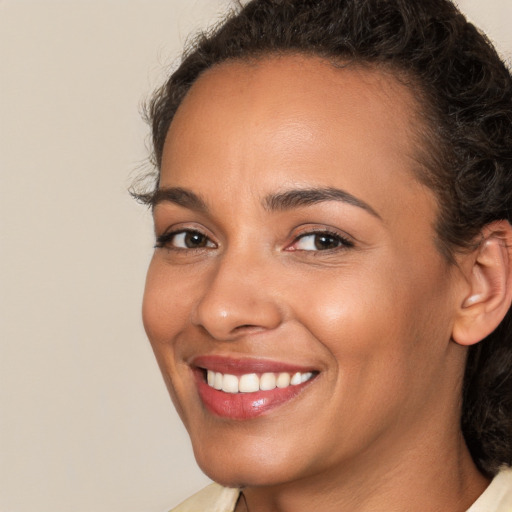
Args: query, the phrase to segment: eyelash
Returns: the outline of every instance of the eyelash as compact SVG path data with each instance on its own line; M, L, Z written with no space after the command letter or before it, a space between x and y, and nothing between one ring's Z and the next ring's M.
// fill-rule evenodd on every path
M323 229L325 230L315 230L306 232L296 237L291 245L284 250L291 252L299 251L304 252L328 252L345 249L349 249L355 247L352 241L336 232ZM165 248L174 251L179 251L202 250L216 247L215 243L206 235L199 230L189 229L182 229L162 234L156 238L155 248ZM333 240L339 245L329 248L312 250L308 249L297 249L292 247L298 244L307 237L315 237L322 235ZM188 247L190 248L172 246L173 239L179 235L190 236L197 235L204 238L206 245L198 247Z
M335 247L331 248L319 249L315 250L299 249L289 249L287 250L295 251L300 250L306 252L328 252L333 251L353 248L354 244L351 240L343 236L336 232L323 229L309 231L300 235L296 237L292 245L296 245L302 240L308 237L324 236L332 239L339 244Z
M156 237L156 241L155 248L166 248L170 250L180 251L182 250L186 251L191 250L203 249L206 247L187 248L179 247L175 247L170 245L175 237L182 234L186 236L189 235L198 235L205 238L207 244L212 242L207 235L198 230L190 229L182 229L166 233Z

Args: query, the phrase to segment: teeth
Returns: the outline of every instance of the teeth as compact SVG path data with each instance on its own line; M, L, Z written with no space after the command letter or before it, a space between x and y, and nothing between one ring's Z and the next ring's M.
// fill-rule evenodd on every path
M239 389L239 384L238 379L236 376L227 374L223 376L222 385L222 391L230 393L238 393Z
M277 374L269 372L264 373L260 376L254 373L238 376L207 370L207 382L209 386L227 393L249 393L259 391L268 391L276 388L285 388L291 385L295 386L310 380L313 376L312 372L301 373L297 372L292 375L286 372L282 372Z
M276 385L276 377L274 373L265 373L261 376L260 381L260 390L266 391L270 390L275 389Z
M259 391L260 387L260 380L257 375L253 373L254 374L246 374L241 376L239 380L239 391L244 393L253 392Z
M307 381L311 378L313 374L310 372L302 374L301 375L301 383L303 383Z
M214 378L214 382L213 387L218 390L220 390L222 389L223 379L223 374L216 372Z
M276 386L279 388L284 388L289 386L290 385L291 379L290 374L286 373L280 373L276 381Z
M297 385L301 383L301 374L300 372L296 372L291 378L290 384L293 385Z

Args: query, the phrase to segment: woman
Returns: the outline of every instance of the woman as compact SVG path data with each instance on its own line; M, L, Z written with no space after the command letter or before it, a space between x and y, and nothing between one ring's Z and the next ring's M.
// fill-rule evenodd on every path
M216 483L178 507L177 511L440 511L512 511L512 401L512 352L509 308L512 300L512 229L510 224L512 183L512 79L490 44L447 0L253 0L214 31L198 39L163 88L155 96L150 106L155 160L159 175L155 189L138 197L153 207L157 243L147 280L143 311L144 323L172 399L190 435L198 464Z

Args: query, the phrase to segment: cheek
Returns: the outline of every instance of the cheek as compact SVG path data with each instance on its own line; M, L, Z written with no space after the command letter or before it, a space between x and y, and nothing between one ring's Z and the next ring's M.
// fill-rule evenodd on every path
M149 339L156 352L159 344L168 345L183 328L190 315L191 303L193 299L193 283L182 279L172 271L171 273L164 263L160 262L154 258L149 267L146 279L143 302L142 315L144 326Z
M385 272L375 272L371 268L354 265L350 268L341 268L333 269L321 275L317 273L311 275L308 283L308 278L301 280L295 294L295 308L298 314L320 340L338 340L331 349L335 350L339 344L348 349L352 344L361 347L364 343L365 338L381 324L382 316L386 318L393 314L393 306L396 295L395 284L392 279L388 279Z
M182 403L183 399L178 398L184 395L183 385L179 377L178 364L176 356L176 340L185 327L189 314L188 296L181 290L180 294L181 283L174 275L170 275L167 266L154 258L148 270L144 294L142 312L143 324L171 398L178 413L184 422L187 420Z
M445 330L440 324L449 325L447 317L441 318L443 306L441 279L436 283L424 278L421 273L399 272L397 267L382 270L382 265L377 273L366 268L364 275L350 272L334 272L319 286L311 286L297 290L296 313L308 330L330 355L331 364L325 374L330 395L325 397L330 404L331 421L326 424L337 426L329 430L334 440L333 448L341 443L337 430L342 428L349 443L342 446L349 452L370 443L372 436L384 430L404 414L412 421L421 414L423 407L442 378Z
M312 333L330 352L340 371L345 372L352 367L355 371L382 372L382 379L397 379L414 372L414 368L429 360L435 365L443 355L444 348L450 337L451 327L449 300L449 280L443 264L429 268L421 263L410 265L411 258L394 255L361 268L337 269L316 283L303 284L296 294L295 307L297 314ZM396 373L394 377L390 374L392 370Z

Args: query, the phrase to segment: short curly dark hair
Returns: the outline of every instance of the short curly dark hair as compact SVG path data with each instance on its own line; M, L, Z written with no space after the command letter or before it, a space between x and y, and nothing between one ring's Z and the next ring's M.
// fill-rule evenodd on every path
M219 26L195 39L185 52L181 64L148 104L148 117L152 127L155 166L159 169L166 135L175 113L189 89L203 71L227 60L261 58L271 54L298 53L318 56L336 62L364 64L390 71L415 90L428 128L423 140L426 159L423 173L418 177L435 192L440 207L436 229L440 250L453 262L455 252L470 247L483 227L494 220L512 220L512 78L490 42L447 0L253 0L238 9ZM510 310L501 325L484 341L469 349L463 392L462 430L475 462L484 473L492 475L503 465L512 465L512 316ZM138 195L139 199L151 205L152 192Z

